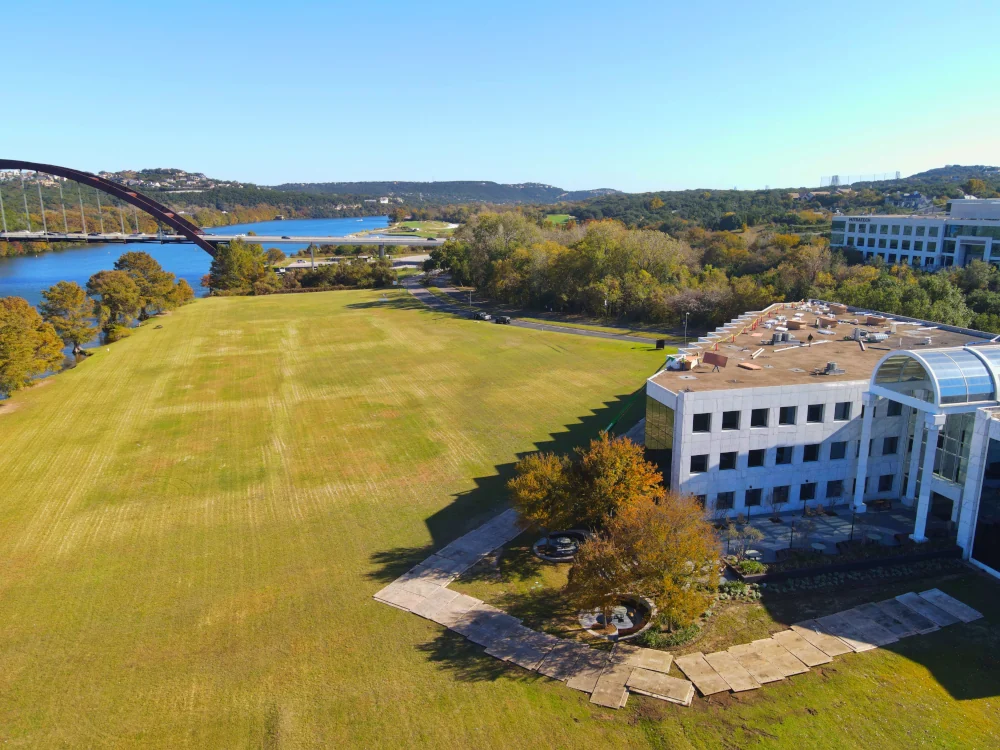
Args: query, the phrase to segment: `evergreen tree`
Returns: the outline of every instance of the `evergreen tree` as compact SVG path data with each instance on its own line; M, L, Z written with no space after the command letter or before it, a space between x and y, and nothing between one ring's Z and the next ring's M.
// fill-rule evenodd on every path
M42 317L53 326L56 332L67 345L72 345L74 354L80 353L82 344L93 339L98 329L93 320L94 311L92 302L88 298L85 290L74 282L61 281L42 292L42 301L39 306Z

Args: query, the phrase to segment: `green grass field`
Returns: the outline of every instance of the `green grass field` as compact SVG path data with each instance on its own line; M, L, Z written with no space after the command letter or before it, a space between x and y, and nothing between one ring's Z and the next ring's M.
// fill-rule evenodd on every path
M998 675L995 588L971 585L952 592L992 615L989 623L965 626L959 642L934 634L913 645L854 656L752 695L680 708L633 696L619 713L593 707L582 693L484 656L481 649L421 618L375 602L370 595L431 552L496 513L504 500L503 482L518 454L540 448L566 450L605 426L662 360L651 346L484 324L426 310L401 290L349 292L202 300L153 322L75 368L0 405L0 740L18 747L371 747L513 748L536 743L555 748L658 747L996 747L1000 723L996 684L981 674Z
M410 221L404 221L393 225L388 231L383 233L391 234L412 235L426 237L450 237L454 232L456 227L447 222L432 220L412 220Z
M545 218L552 223L557 225L566 223L574 218L572 215L566 214L548 214Z

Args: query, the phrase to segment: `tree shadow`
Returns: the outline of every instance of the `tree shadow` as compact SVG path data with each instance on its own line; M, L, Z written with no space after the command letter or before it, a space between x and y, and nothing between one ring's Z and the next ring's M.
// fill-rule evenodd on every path
M377 567L367 576L374 580L388 583L394 580L433 554L435 547L428 545L417 547L403 547L374 553L370 559Z
M418 309L425 310L428 308L410 294L401 295L397 294L390 297L381 298L359 302L351 303L345 306L348 309L361 309L359 310L379 308L413 310Z
M450 630L445 629L430 641L419 645L417 649L427 655L428 660L460 682L471 682L494 681L502 677L510 680L525 681L533 681L547 678L486 654L484 648L467 640L462 636Z

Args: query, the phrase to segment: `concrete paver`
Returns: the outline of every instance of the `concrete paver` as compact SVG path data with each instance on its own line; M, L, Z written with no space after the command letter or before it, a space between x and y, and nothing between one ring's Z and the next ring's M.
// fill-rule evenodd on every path
M592 650L586 645L571 641L561 641L548 652L540 665L536 668L539 673L557 680L566 681L574 674L573 669L584 653Z
M875 606L916 634L925 634L939 630L939 625L903 604L896 599L894 598L875 603Z
M891 615L885 610L875 603L867 603L854 608L859 612L870 619L889 632L898 639L914 635L918 632L905 623L897 619Z
M599 651L595 649L590 649L590 653L582 655L572 667L572 673L567 680L567 687L591 694L600 678L609 659L609 652Z
M626 684L635 668L629 665L618 663L608 663L594 687L591 698L592 703L608 707L618 708L622 707L627 699L627 691Z
M785 678L781 670L772 664L761 655L759 650L755 648L750 644L741 644L729 648L728 651L749 673L761 685L771 682L779 681Z
M877 646L884 646L897 642L898 638L889 631L867 616L857 608L853 608L840 613L853 627L863 634L865 640Z
M832 662L832 658L826 654L820 649L807 641L798 633L793 630L785 630L772 634L772 639L780 644L809 668Z
M919 593L919 596L965 623L974 621L983 617L981 613L938 589L935 588Z
M750 645L754 647L762 657L777 668L786 677L804 673L809 671L809 667L796 657L779 643L771 638L754 640Z
M459 595L459 592L443 587L436 592L412 608L411 612L427 619L433 620L436 612L440 609L446 606Z
M800 635L805 640L816 647L829 656L833 657L854 652L853 648L836 636L828 632L814 620L807 620L791 626L792 631Z
M856 652L861 652L874 649L876 645L867 640L866 636L855 627L849 620L839 613L814 620L823 631L839 638Z
M714 669L701 652L696 652L687 655L675 658L674 662L677 666L694 684L701 693L706 696L720 692L724 692L730 689L729 683Z
M726 651L705 654L705 659L720 675L734 692L741 692L749 690L759 689L761 685L739 662L733 655Z
M629 677L627 684L629 690L652 697L684 706L690 706L694 696L695 689L691 682L672 677L658 671L636 668Z
M943 627L959 623L960 619L954 616L922 597L912 592L895 597L899 602L927 618L932 621L937 625Z

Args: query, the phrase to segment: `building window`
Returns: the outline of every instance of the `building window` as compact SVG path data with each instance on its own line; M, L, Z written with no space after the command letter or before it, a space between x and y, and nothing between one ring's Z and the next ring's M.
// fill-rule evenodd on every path
M807 422L812 423L822 423L824 420L824 404L814 404L807 407Z
M748 452L748 468L764 466L765 458L765 449L753 449Z
M896 235L900 234L900 225L892 225L892 235Z
M830 460L838 460L846 458L847 441L837 441L830 444Z
M775 461L775 465L782 465L791 464L792 460L792 453L793 449L790 445L776 448Z
M914 243L914 250L920 252L923 250L923 241L919 240L915 240Z
M834 421L850 421L851 413L852 402L839 402L835 404Z
M871 237L869 239L868 237L868 242L867 247L871 248L875 247L875 238Z
M800 500L804 502L814 500L816 496L816 482L810 482L808 483L804 483L800 485Z
M803 462L814 462L819 460L819 454L820 444L806 444L803 448Z
M843 497L843 480L829 480L826 485L826 498L830 499Z
M902 412L902 404L899 402L889 401L887 405L887 416L890 417L896 416L900 416Z
M899 241L895 239L891 239L889 243L889 249L891 249L895 250L899 248Z
M722 452L720 455L719 470L733 470L736 468L737 460L737 452Z
M769 410L765 408L753 409L751 413L751 422L750 424L751 428L764 428L768 427L768 422Z
M878 241L878 248L882 249L886 249L887 245L887 243L886 239L881 239L881 237Z
M932 266L934 263L934 258L929 256L925 257L924 266L927 267Z
M938 237L938 227L934 226L932 226L928 228L928 236L933 237Z
M913 226L909 225L905 225L903 228L903 234L904 236L908 236L912 235Z
M855 239L852 235L847 238L847 245L853 247L855 244Z
M892 492L894 481L895 476L892 474L888 474L879 476L878 492Z
M787 485L783 486L777 486L772 489L772 499L775 505L783 504L788 502L790 486Z
M929 241L927 244L927 251L930 252L936 252L936 247L937 243Z
M924 236L925 234L925 227L922 225L920 225L916 227L916 236Z
M786 407L780 407L779 414L779 425L794 425L796 422L796 413L797 407L791 406Z
M725 411L722 416L722 430L739 430L740 426L740 411Z
M866 229L866 225L864 223L860 223L859 225L858 223L857 231L860 233L865 233Z
M707 471L708 467L708 454L700 454L698 455L692 455L690 462L690 473L703 473Z
M902 243L902 250L909 251L911 248L911 244L910 240L903 240Z
M895 263L897 259L897 255L894 253L890 253L888 256L888 262L891 263Z
M883 440L882 455L893 455L897 453L898 447L898 437L892 436L894 437L885 437Z
M889 225L880 225L879 232L884 235L888 234L889 229Z
M734 506L735 493L731 491L727 492L721 492L717 494L715 508L717 510L731 510Z
M693 433L707 433L711 431L711 413L700 413L693 416Z
M695 499L699 504L702 509L706 508L707 499L707 495L695 495Z
M744 503L745 507L755 507L761 505L762 497L762 491L759 487L755 489L748 489L745 493Z

